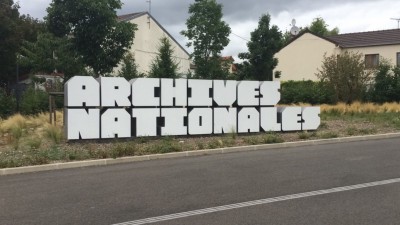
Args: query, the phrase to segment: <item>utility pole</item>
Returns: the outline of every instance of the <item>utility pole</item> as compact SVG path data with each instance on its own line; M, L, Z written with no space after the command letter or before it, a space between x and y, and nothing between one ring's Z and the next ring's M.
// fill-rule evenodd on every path
M149 28L150 30L150 21L151 17L150 19L151 13L151 0L146 0L146 1L149 5L148 14L149 12L148 20Z
M400 29L400 18L391 18L391 20L396 20L398 24L398 29Z

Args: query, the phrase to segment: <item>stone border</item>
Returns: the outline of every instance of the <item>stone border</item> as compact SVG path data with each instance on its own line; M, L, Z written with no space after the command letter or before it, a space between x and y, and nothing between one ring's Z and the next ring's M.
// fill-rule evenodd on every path
M59 163L43 165L12 168L0 169L0 176L5 175L19 174L26 173L46 171L64 169L77 168L93 166L101 166L125 163L145 161L159 159L179 158L184 157L208 155L250 151L259 150L274 149L307 146L351 142L373 140L395 138L400 137L400 133L387 133L389 134L384 134L360 136L347 137L328 139L322 139L305 141L257 145L224 148L203 150L198 150L182 152L176 152L163 154L159 154L140 156L125 157L113 159L90 160L73 162Z

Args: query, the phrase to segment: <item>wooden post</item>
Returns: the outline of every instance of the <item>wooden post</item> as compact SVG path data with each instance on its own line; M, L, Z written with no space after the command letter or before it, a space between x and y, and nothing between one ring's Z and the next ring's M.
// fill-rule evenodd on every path
M54 124L56 127L56 112L55 108L56 110L55 96L52 96L52 102L53 106L52 104L53 107L52 107L54 114L53 119L54 117Z
M49 95L49 123L52 124L52 95Z

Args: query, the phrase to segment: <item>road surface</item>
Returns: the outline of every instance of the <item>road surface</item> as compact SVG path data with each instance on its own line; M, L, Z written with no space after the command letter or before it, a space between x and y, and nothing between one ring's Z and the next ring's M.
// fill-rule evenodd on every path
M399 224L400 218L400 139L378 140L270 150L140 162L110 166L92 167L5 176L0 177L0 225L44 224L154 224L158 225L223 224L294 224L298 225L345 224Z

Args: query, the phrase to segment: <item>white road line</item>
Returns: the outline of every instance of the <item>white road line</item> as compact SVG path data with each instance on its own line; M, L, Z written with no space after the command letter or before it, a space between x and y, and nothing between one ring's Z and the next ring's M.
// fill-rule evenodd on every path
M211 213L241 208L271 203L290 200L309 197L328 194L353 190L385 185L390 184L396 183L400 183L400 178L386 180L373 182L354 185L314 191L295 194L276 197L244 202L226 205L208 208L190 211L155 217L148 218L127 222L115 224L113 225L139 225L152 223L159 222L181 218Z

